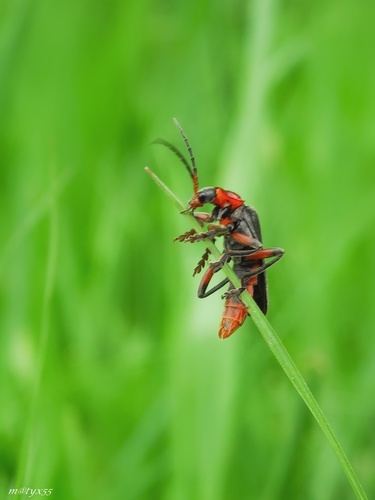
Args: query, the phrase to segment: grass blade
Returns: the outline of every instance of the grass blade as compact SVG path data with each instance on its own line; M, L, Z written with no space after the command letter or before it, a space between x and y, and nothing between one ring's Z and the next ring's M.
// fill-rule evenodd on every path
M367 499L365 492L340 444L323 412L301 374L278 336L249 293L245 290L240 298L248 308L251 316L254 322L266 343L293 385L307 406L326 437L338 459L345 474L350 484L358 499L363 500ZM185 207L182 203L174 194L148 167L144 167L146 171L156 183L172 200L181 212ZM240 287L240 281L227 263L222 270L235 287ZM219 258L221 253L212 242L205 240L204 245L209 248L214 257ZM187 213L186 215L190 217L192 223L199 231L201 229L198 223L192 215Z

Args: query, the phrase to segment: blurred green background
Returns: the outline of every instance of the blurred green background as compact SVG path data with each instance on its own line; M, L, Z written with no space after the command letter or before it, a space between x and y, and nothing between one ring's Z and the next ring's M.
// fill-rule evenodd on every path
M8 498L9 488L53 488L53 499L150 499L185 500L256 499L350 499L355 497L327 442L249 319L234 336L223 342L216 337L223 308L219 293L201 301L195 296L199 280L190 276L205 246L172 244L173 237L189 229L188 223L143 171L148 164L185 202L192 195L192 185L183 167L171 153L150 143L161 136L183 149L183 143L171 120L176 115L191 141L200 171L201 186L217 185L236 191L260 212L264 245L285 247L285 257L269 271L270 319L315 394L350 459L370 499L375 497L375 229L375 4L369 1L331 0L182 1L116 0L2 0L0 7L0 378L0 493Z

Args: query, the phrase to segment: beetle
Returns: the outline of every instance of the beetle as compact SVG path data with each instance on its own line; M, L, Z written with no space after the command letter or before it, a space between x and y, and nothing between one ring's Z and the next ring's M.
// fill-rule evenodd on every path
M265 271L283 256L284 250L280 248L263 248L260 224L258 214L254 208L246 205L243 199L237 193L218 187L207 187L199 189L198 173L193 152L188 139L178 121L174 118L174 122L182 137L189 153L190 163L180 151L172 144L162 139L158 139L154 142L165 146L169 149L179 158L186 168L191 178L193 185L193 195L188 203L188 207L183 213L189 212L197 219L201 226L207 223L207 231L198 233L193 229L177 237L174 241L187 242L195 242L209 239L213 241L218 237L224 237L224 250L218 262L210 262L201 280L198 290L198 298L206 298L229 283L229 279L225 278L212 288L207 290L214 275L222 268L225 263L233 261L233 269L241 283L241 287L236 289L231 282L228 291L221 297L226 299L218 336L222 339L228 338L242 325L249 314L247 308L240 299L240 294L246 289L253 298L263 313L267 314L268 304L268 293L266 275ZM193 276L201 272L209 258L210 252L207 248L201 259L194 270ZM195 210L209 203L214 206L212 213L200 212ZM267 263L264 259L271 259Z

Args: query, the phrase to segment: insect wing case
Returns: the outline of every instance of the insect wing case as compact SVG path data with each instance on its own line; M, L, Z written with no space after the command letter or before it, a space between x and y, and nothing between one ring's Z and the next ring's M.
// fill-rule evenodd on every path
M243 205L235 210L231 216L236 226L235 230L250 236L262 242L261 229L258 215L255 209L249 206ZM258 275L257 283L254 287L254 292L253 297L258 306L265 315L268 308L268 292L267 281L265 272ZM253 261L240 258L238 260L234 257L234 270L240 279L242 278L257 265L263 265L264 260ZM243 250L247 248L230 238L226 238L226 246L228 250Z

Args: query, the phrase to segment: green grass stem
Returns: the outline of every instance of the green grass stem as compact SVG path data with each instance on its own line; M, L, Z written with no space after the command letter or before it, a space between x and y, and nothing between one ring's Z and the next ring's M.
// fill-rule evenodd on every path
M40 404L43 382L43 373L45 369L47 354L47 345L50 332L51 312L51 302L55 285L57 264L58 242L58 218L56 202L56 191L51 187L48 197L49 217L49 231L47 247L46 272L43 294L43 299L41 315L40 336L39 341L37 362L31 395L27 424L24 434L20 452L18 475L16 480L16 484L21 485L30 483L32 479L39 445L38 424L38 418L40 415Z
M241 298L244 304L248 307L251 317L266 343L284 371L291 382L309 409L326 437L338 459L345 474L358 499L365 500L367 497L361 484L328 421L304 379L278 336L249 293L245 290L241 296ZM168 187L147 167L144 167L146 171L156 183L174 203L181 212L186 208L182 203ZM227 263L223 268L224 273L235 287L240 287L240 281ZM211 241L204 241L204 245L209 248L212 254L216 258L220 258L221 253ZM191 214L186 213L194 227L201 231L199 224Z

